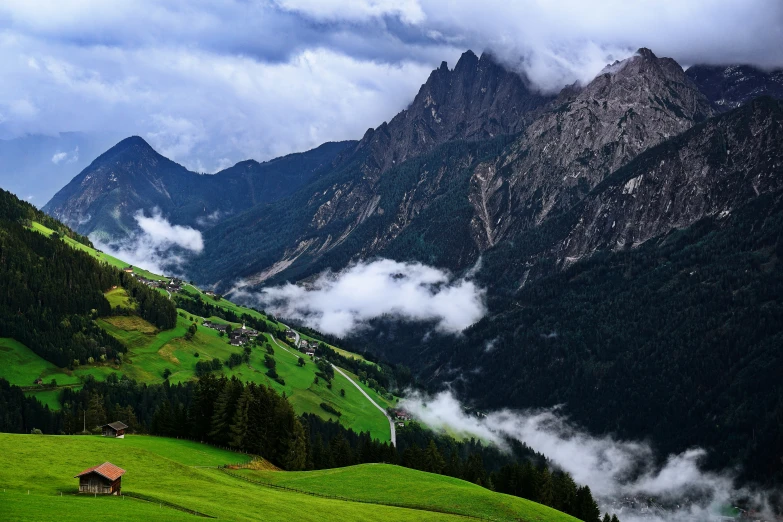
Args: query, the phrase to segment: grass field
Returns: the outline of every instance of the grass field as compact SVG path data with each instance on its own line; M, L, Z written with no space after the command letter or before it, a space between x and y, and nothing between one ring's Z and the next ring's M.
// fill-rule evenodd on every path
M345 497L358 500L388 502L413 506L429 506L470 516L504 520L553 521L576 521L573 517L534 502L509 495L499 494L465 481L441 475L426 473L398 466L382 464L365 464L356 466L307 472L271 472L242 469L237 472L252 479L305 491Z
M91 375L98 379L103 379L111 373L118 370L109 365L87 366L81 366L72 371L59 368L37 355L24 345L12 339L6 338L0 338L0 376L17 386L32 387L37 378L42 378L45 384L49 384L52 379L56 380L58 386L77 386L87 375ZM26 393L40 399L44 404L48 404L50 408L59 409L58 391L54 389L38 389Z
M317 521L374 520L425 521L455 520L459 517L433 512L329 499L252 484L216 469L198 468L247 460L244 456L188 441L131 435L124 440L82 436L47 436L0 434L0 451L13 466L0 466L0 519L21 521L44 520L105 520L108 513L113 518L148 520L198 520L198 518L171 508L166 503L197 511L222 520L246 521L253 520L307 520ZM125 495L142 495L151 502L128 499L73 495L79 482L72 477L82 470L107 460L125 469L122 486ZM338 485L339 478L330 487L346 494L353 484L346 481L344 492ZM390 501L400 496L390 486L387 497ZM387 482L380 474L369 479ZM416 480L418 476L410 475L408 480ZM283 476L287 472L274 472Z
M124 288L119 287L108 291L104 295L109 302L112 308L120 307L127 308L136 308Z

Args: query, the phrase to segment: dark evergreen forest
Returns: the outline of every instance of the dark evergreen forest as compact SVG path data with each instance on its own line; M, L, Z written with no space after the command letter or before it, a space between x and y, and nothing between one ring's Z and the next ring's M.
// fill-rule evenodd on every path
M113 267L99 262L86 253L70 247L57 234L47 237L26 227L30 221L42 219L43 213L6 191L0 190L0 304L0 337L11 337L24 344L43 358L61 367L70 367L93 360L112 360L125 351L124 347L94 323L95 318L111 314L111 308L103 293L113 286L122 286L137 303L136 313L161 329L172 328L176 323L176 309L166 297L139 283L131 276Z

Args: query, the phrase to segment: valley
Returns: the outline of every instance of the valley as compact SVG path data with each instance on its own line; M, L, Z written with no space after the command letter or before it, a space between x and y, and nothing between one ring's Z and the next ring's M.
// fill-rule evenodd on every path
M601 2L349 2L222 2L180 5L135 0L108 10L82 2L77 6L0 6L0 59L8 86L0 93L0 447L0 520L211 519L237 520L450 520L626 522L783 521L783 54L783 4L753 0L662 6L652 0L609 6Z

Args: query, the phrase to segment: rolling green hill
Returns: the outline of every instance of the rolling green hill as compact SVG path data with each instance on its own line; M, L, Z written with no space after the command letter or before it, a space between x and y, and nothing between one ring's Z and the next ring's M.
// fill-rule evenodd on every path
M472 483L442 475L421 472L398 466L383 464L366 464L354 466L308 472L275 472L240 469L237 473L250 479L314 493L341 496L364 501L377 502L393 502L398 504L416 506L427 506L468 516L499 520L529 520L570 521L575 519L567 515L531 501L517 497L495 493Z
M97 437L16 435L0 434L0 450L13 466L0 466L0 499L0 518L11 520L99 520L112 513L130 519L157 520L194 520L198 518L176 508L196 511L207 516L236 521L253 520L454 520L469 517L490 517L495 520L550 521L575 521L572 517L531 502L495 493L462 481L386 465L358 466L336 470L331 474L320 472L289 473L240 470L227 473L215 467L224 464L247 462L248 457L194 442L145 436L130 436L122 440ZM78 485L73 476L86 468L107 461L126 469L122 486L126 498L110 497L99 498L74 495ZM358 501L338 500L248 482L234 475L268 481L324 496L335 495ZM409 505L419 509L409 509L384 505L383 503ZM143 497L147 502L131 497Z

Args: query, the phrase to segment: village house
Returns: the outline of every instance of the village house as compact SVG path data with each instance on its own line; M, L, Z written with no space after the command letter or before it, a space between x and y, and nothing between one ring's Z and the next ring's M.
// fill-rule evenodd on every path
M399 409L394 411L394 417L399 420L405 421L406 420L410 420L411 416L408 412L402 409Z
M210 297L214 297L217 295L214 292L210 291L205 291L204 294Z
M117 421L101 426L102 430L102 435L105 437L120 438L124 438L125 430L129 427L121 422Z
M289 328L285 331L286 338L290 340L290 339L294 339L296 336L294 332L294 331Z
M133 273L133 271L134 271L132 266L128 266L123 268L123 271L127 273Z
M79 479L79 493L87 493L117 495L121 495L121 477L125 474L124 470L108 462L103 463L103 464L89 468L74 477Z
M228 325L221 324L215 323L208 321L204 321L202 326L209 328L222 332L226 332L228 327Z
M34 382L35 385L39 385L39 386L43 384L43 382L42 378L38 377Z

